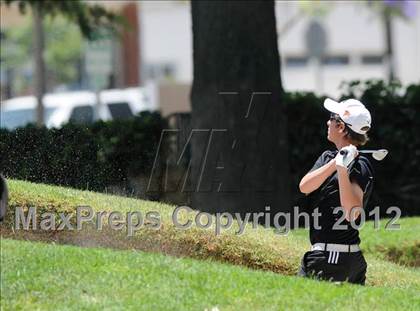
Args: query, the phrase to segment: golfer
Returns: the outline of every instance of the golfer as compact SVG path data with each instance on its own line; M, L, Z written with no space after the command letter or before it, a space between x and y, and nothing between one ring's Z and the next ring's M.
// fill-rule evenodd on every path
M334 281L346 281L363 285L365 284L367 265L359 245L360 241L358 229L352 223L358 225L360 221L360 210L365 207L371 193L373 184L373 170L368 158L358 154L357 147L364 145L368 141L367 133L371 126L371 114L360 101L353 99L346 100L339 103L327 98L323 105L331 114L328 124L328 140L335 144L336 150L323 152L312 168L302 179L299 186L301 192L309 196L311 209L317 208L320 215L318 225L312 218L310 225L310 241L312 245L311 250L305 253L302 260L299 275Z

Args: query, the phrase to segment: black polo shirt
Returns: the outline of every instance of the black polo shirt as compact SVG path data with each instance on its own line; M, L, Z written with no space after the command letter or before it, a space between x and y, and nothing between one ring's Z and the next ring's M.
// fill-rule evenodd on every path
M341 206L339 194L339 188L337 170L332 175L328 177L320 187L309 195L311 209L318 208L318 212L322 215L318 217L320 229L314 229L314 219L311 216L310 229L310 238L311 244L318 243L355 244L360 243L359 233L357 229L353 228L345 218L340 224L348 227L344 230L333 229L334 224L338 222L343 213L333 214L335 208ZM371 194L373 186L373 168L368 158L360 154L350 165L348 169L351 182L357 182L363 191L363 208L365 208ZM335 157L338 151L333 151L327 150L321 154L310 171L312 171L326 164ZM360 222L360 216L356 223Z

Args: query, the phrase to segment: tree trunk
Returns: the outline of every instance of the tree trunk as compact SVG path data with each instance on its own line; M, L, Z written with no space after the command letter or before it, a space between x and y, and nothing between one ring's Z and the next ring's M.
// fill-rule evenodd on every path
M44 108L42 100L44 95L46 91L46 84L45 67L43 55L44 47L44 37L42 4L40 1L39 5L33 5L33 27L34 31L33 33L34 55L34 63L35 73L34 77L35 87L35 94L37 102L36 117L36 122L39 127L44 126Z
M289 191L287 139L287 121L281 101L282 92L274 8L274 1L192 1L194 79L191 96L192 106L192 128L196 130L191 139L192 154L190 188L192 192L192 208L210 212L264 212L269 210L273 213L280 211L289 211Z
M388 69L388 81L391 82L394 80L395 76L395 66L393 52L393 45L392 24L392 17L390 11L386 9L383 16L385 32L385 44L386 48L385 55L385 59Z

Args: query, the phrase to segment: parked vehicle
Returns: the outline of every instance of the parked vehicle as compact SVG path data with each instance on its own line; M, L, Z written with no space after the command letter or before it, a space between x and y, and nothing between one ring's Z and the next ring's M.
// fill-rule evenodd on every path
M91 123L95 119L94 112L94 108L96 103L96 99L94 93L83 91L81 92L72 92L56 94L49 94L45 95L43 100L44 108L44 117L45 125L49 128L58 127L70 121L78 123ZM37 102L35 96L27 96L25 97L19 97L3 101L1 105L0 126L4 128L12 129L36 122L36 110Z
M89 91L68 92L62 93L46 94L43 99L44 109L44 120L46 127L50 128L59 127L69 122L88 124L92 123L97 120L103 120L124 119L129 118L142 111L149 110L154 110L144 94L142 88L130 88L126 89L103 90L99 95L100 102L98 105L98 95ZM10 129L24 126L30 123L36 123L36 106L37 104L35 96L27 96L23 97L18 97L3 101L0 108L0 127Z
M100 102L101 102L99 110L102 117L107 120L114 119L122 119L131 117L142 111L152 111L157 110L157 107L153 107L152 104L145 94L144 90L139 87L132 87L134 88L104 90L100 92Z

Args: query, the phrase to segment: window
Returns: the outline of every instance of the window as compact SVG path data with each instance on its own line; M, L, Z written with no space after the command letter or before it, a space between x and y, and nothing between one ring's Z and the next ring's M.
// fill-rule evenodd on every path
M70 122L81 124L88 124L93 123L93 117L94 113L93 108L92 106L85 105L87 106L80 106L73 108L69 121Z
M362 55L362 64L367 65L381 65L383 62L383 56L381 55Z
M322 59L322 64L325 65L333 65L333 66L337 65L339 66L344 65L348 65L349 63L349 56L345 55L333 55L329 56L324 56Z
M108 106L111 115L113 119L126 119L132 117L133 117L133 113L128 103L126 102L118 102L116 103L109 103Z
M170 63L164 63L160 64L146 64L145 67L145 76L150 79L171 79L175 77L176 71L175 65Z
M285 58L285 65L288 67L296 67L294 68L300 67L304 67L306 66L308 62L308 58L303 56L289 56Z

